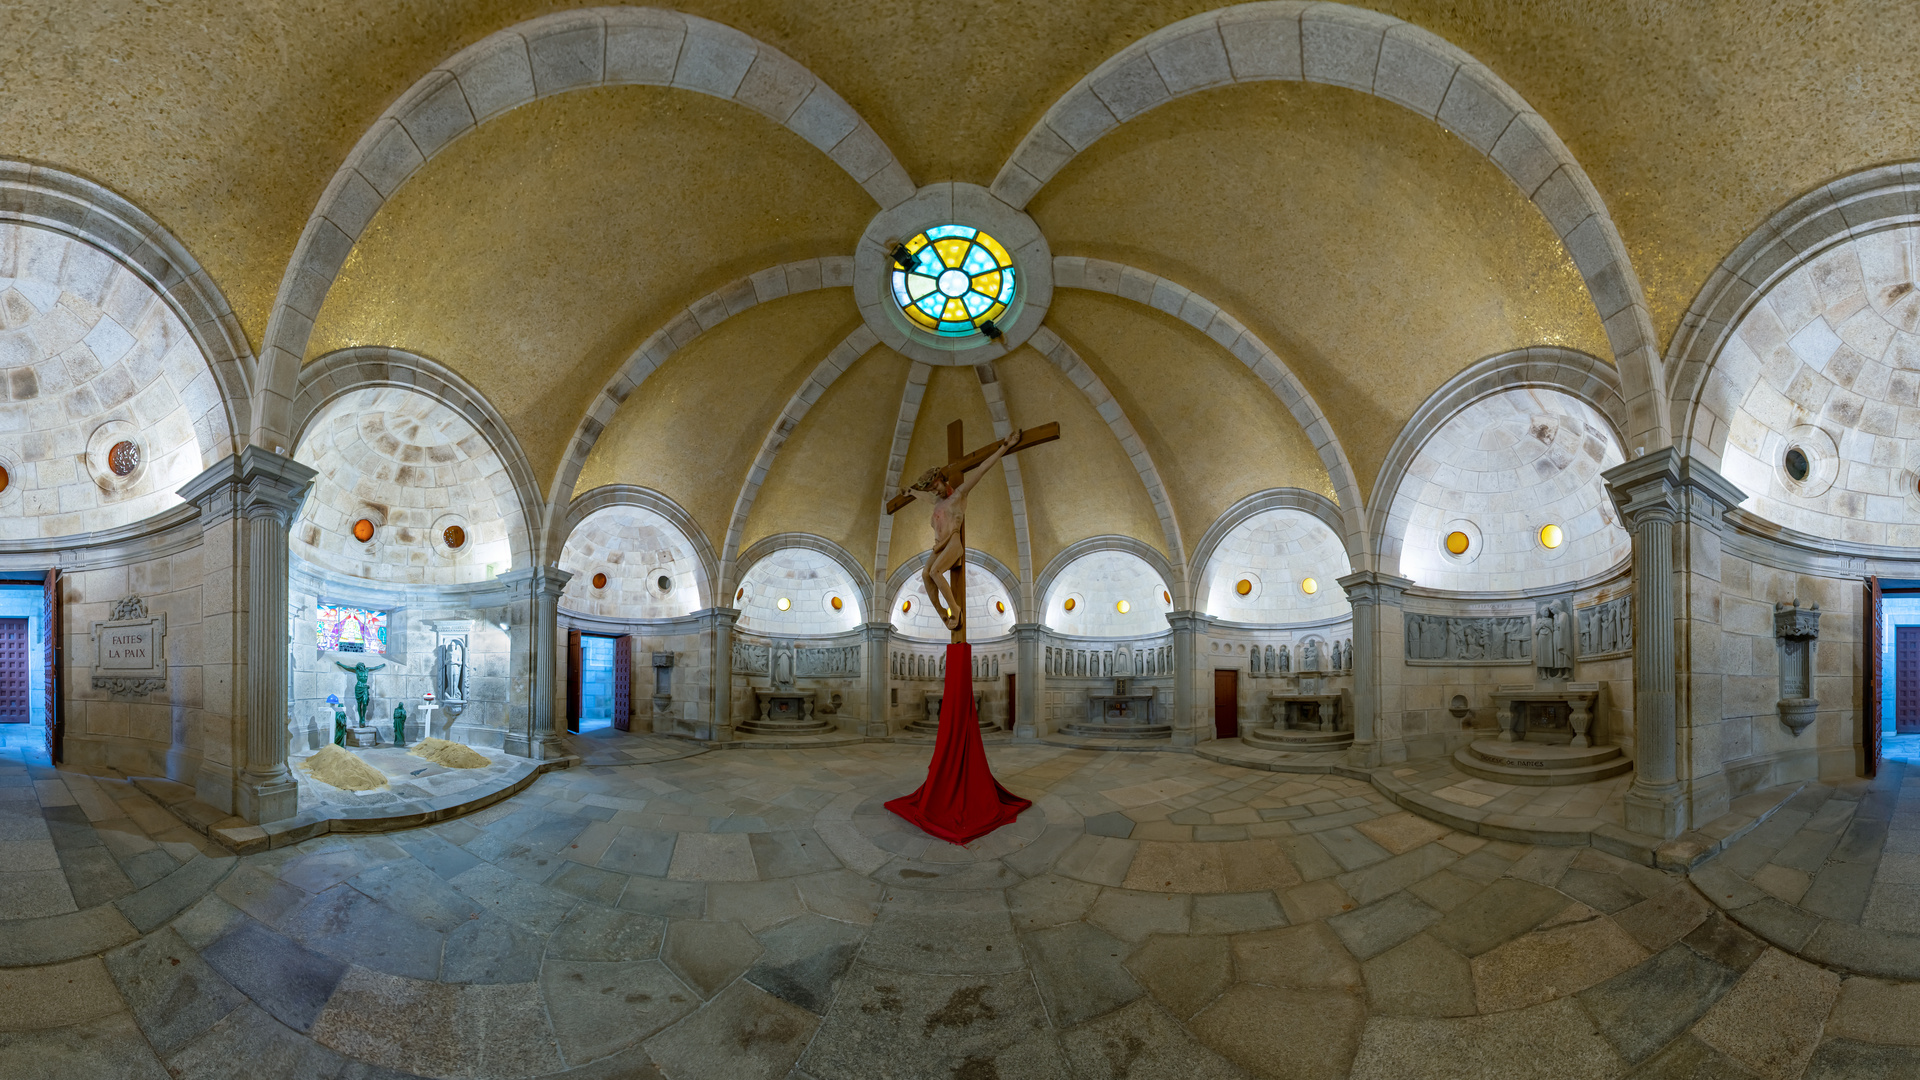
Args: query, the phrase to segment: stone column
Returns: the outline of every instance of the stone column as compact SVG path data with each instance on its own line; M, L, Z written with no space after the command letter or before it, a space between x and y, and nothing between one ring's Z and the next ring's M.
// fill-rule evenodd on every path
M740 612L736 608L719 607L705 610L699 614L707 621L706 634L711 644L711 688L708 716L696 725L696 738L717 742L732 742L734 733L732 709L732 662L733 634Z
M1350 601L1353 615L1353 655L1354 740L1347 753L1349 763L1357 767L1370 768L1406 760L1406 750L1401 729L1401 687L1398 675L1404 655L1404 620L1402 614L1404 591L1413 584L1411 580L1374 571L1361 571L1337 579Z
M1631 536L1633 587L1633 653L1636 763L1635 778L1625 798L1625 826L1632 831L1662 838L1676 837L1684 826L1677 775L1677 735L1675 713L1675 648L1673 558L1673 530L1682 505L1680 458L1673 448L1665 448L1611 468L1604 474L1611 496Z
M210 615L225 601L213 595L225 580L233 587L231 637L235 706L244 724L244 758L235 753L240 775L229 780L218 765L196 781L196 790L218 799L229 792L233 812L251 823L268 823L297 814L297 786L287 767L289 670L288 617L290 528L316 475L312 468L259 447L249 445L238 456L224 459L179 490L183 498L201 507L203 539L213 540L225 529L232 554L231 577L207 573L203 582L204 602Z
M865 681L867 714L861 732L868 738L884 738L890 734L889 668L890 622L867 622L861 626L865 640L863 677Z
M1169 612L1167 618L1173 630L1173 645L1175 688L1175 715L1172 719L1172 745L1189 747L1211 739L1213 733L1206 721L1211 709L1211 681L1201 685L1202 673L1199 668L1198 640L1207 630L1210 620L1203 614L1188 610Z
M1013 738L1020 740L1036 739L1046 731L1044 712L1046 674L1043 660L1042 641L1043 623L1016 623L1013 628L1016 641L1015 663L1016 685L1016 722Z
M564 692L559 666L565 645L559 637L557 603L572 574L547 565L499 575L499 580L513 585L526 606L529 652L524 662L530 668L531 680L530 705L525 732L511 731L505 739L506 752L539 760L548 760L571 756L560 734L565 722L559 699Z

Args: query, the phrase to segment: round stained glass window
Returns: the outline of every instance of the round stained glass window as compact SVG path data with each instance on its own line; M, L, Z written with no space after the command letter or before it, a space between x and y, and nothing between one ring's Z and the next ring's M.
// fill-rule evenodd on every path
M1244 597L1249 595L1252 591L1252 583L1250 579L1242 579L1235 585L1235 592L1240 596Z
M1470 539L1465 532L1456 530L1447 534L1445 538L1445 548L1448 553L1457 557L1465 554L1470 546Z
M375 532L375 526L370 520L362 518L356 521L352 527L352 534L355 539L363 543L369 542L373 539Z
M595 589L603 589L607 586L608 579L606 573L597 573L593 575L592 584Z
M1068 612L1075 610L1077 603L1075 598L1069 597L1064 601L1064 610Z
M1318 584L1316 578L1308 577L1303 579L1300 586L1303 593L1310 596L1316 594L1318 589Z
M0 492L4 492L10 484L10 474L4 467L0 467Z
M1130 606L1129 602L1125 600L1121 600L1116 603L1116 611L1121 614L1127 614L1130 610Z
M1547 524L1540 529L1539 538L1542 546L1548 549L1558 549L1564 541L1564 531L1558 524Z
M781 597L776 600L776 606L780 611L784 612L789 610L791 606L791 602L789 598Z
M446 528L443 532L443 541L449 549L456 550L464 546L466 539L465 531L461 526L453 525Z
M912 602L910 598L902 601L901 610L904 614L910 612L912 608Z
M896 302L914 325L941 336L960 337L976 333L983 323L1001 317L1015 297L1016 273L1007 250L989 234L967 226L943 225L915 235L895 249L891 283Z
M1804 482L1811 473L1810 462L1805 452L1800 447L1792 447L1786 453L1784 459L1784 467L1790 477L1797 482Z
M130 440L123 440L112 446L108 452L108 466L116 476L125 477L131 474L139 466L141 458L139 445Z
M996 600L995 605L996 612L999 614L1005 614L1006 608L1004 601Z

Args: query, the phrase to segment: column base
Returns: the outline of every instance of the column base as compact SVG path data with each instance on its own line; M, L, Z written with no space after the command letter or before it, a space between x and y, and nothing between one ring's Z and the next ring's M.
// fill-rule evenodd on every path
M249 823L259 825L294 817L298 811L298 785L288 776L259 783L243 778L234 789L234 812Z
M524 758L530 758L534 757L529 737L522 733L508 732L502 739L501 749L507 754Z
M229 765L203 760L194 778L195 796L197 800L209 806L232 813L235 809L235 785L233 771Z
M1680 788L1678 783L1640 786L1637 782L1624 797L1624 809L1625 827L1630 831L1670 840L1680 834L1684 824L1680 798Z

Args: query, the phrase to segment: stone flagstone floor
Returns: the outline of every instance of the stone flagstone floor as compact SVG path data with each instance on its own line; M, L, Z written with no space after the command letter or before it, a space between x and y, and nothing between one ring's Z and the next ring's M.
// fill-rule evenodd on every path
M373 836L332 835L238 859L208 848L126 780L51 769L24 750L0 751L0 865L24 880L0 885L0 1077L534 1077L816 1080L1082 1078L1828 1078L1920 1076L1920 986L1814 963L1752 910L1776 894L1722 911L1716 872L1764 893L1834 836L1809 884L1872 847L1880 871L1835 873L1833 890L1861 889L1860 920L1903 863L1907 817L1903 782L1811 787L1690 880L1583 847L1533 847L1466 835L1399 809L1358 779L1260 771L1183 756L998 745L989 752L1001 780L1037 802L1017 823L963 849L928 839L879 806L920 783L925 748L867 743L832 749L720 753L552 772L497 806L428 828Z

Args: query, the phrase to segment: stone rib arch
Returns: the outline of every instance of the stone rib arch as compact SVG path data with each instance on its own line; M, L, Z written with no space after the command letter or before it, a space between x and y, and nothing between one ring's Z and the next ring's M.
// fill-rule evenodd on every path
M206 392L192 394L198 413L194 425L205 465L239 451L252 424L255 356L234 312L212 277L173 234L139 206L105 186L51 166L0 156L0 220L48 230L99 249L146 284L182 323L209 367Z
M1344 4L1280 1L1226 7L1165 26L1118 52L1073 86L1027 134L990 187L995 196L1020 209L1079 154L1119 125L1180 96L1241 82L1304 81L1336 85L1381 97L1438 122L1487 157L1533 202L1565 245L1584 281L1611 343L1629 397L1631 446L1656 450L1671 442L1665 380L1644 292L1602 198L1562 140L1520 95L1484 65L1442 38L1396 18Z
M1212 569L1211 564L1221 542L1240 524L1266 511L1283 509L1296 510L1313 517L1329 527L1343 542L1347 539L1339 507L1321 494L1304 489L1285 487L1268 489L1247 495L1224 510L1209 527L1195 547L1189 573L1190 581L1204 583ZM1349 549L1348 556L1351 563L1356 554Z
M1340 510L1342 523L1337 529L1350 552L1363 552L1366 504L1349 461L1329 420L1300 380L1271 348L1214 302L1175 283L1142 270L1106 260L1064 256L1055 258L1056 287L1083 289L1126 298L1179 318L1221 345L1265 383L1300 424L1328 472Z
M1003 457L1000 462L1008 489L1017 554L1020 589L1012 594L1019 616L1024 619L1032 607L1031 588L1033 573L1029 527L1021 468L1017 454ZM995 438L1004 440L1012 431L1007 401L994 365L990 362L975 366L975 370L992 424Z
M530 464L507 423L481 393L440 363L404 350L375 347L358 347L334 352L304 367L291 404L288 454L301 444L315 421L338 399L358 390L381 388L405 389L447 406L473 426L505 464L522 522L521 529L509 537L514 566L535 566L544 554L540 545L541 497Z
M774 422L742 483L723 543L719 565L722 595L731 595L741 578L736 569L741 536L759 490L782 446L817 401L848 368L880 343L870 329L861 325L830 350L791 397Z
M847 573L850 580L859 591L863 611L871 610L875 593L872 577L846 549L829 539L805 532L783 532L761 538L739 555L736 581L744 581L758 562L775 552L796 548L821 553Z
M1100 378L1070 346L1048 327L1042 325L1029 342L1084 393L1089 403L1104 420L1134 465L1161 524L1170 557L1161 559L1168 567L1162 578L1174 594L1176 608L1183 609L1191 601L1184 544L1167 489L1149 452L1120 405ZM1030 608L1033 613L1044 600L1044 588L1036 581Z
M1463 408L1506 390L1534 388L1557 391L1589 405L1612 425L1614 436L1624 447L1629 411L1616 368L1580 351L1543 345L1483 358L1449 379L1418 408L1391 445L1376 479L1374 500L1369 510L1367 534L1373 549L1367 553L1382 573L1399 575L1407 518L1399 493L1408 470L1427 441Z
M1920 163L1908 162L1875 167L1842 177L1791 200L1729 253L1688 308L1672 340L1665 360L1672 380L1668 388L1676 446L1720 469L1733 413L1756 372L1729 372L1721 363L1724 347L1747 313L1788 275L1840 244L1886 230L1920 224Z
M370 126L330 181L296 246L269 318L262 355L264 369L252 418L252 442L269 448L286 435L285 409L326 294L357 240L379 209L414 172L459 137L512 108L570 90L612 85L657 85L683 89L737 102L778 122L831 157L885 209L908 199L917 188L877 133L825 82L777 49L718 22L659 8L603 7L553 13L504 29L462 50L419 80Z
M889 453L887 472L882 494L883 501L891 501L900 491L901 476L917 422L918 413L926 392L933 366L916 360L910 368L904 388ZM873 577L882 580L888 579L893 516L883 512L879 515ZM871 621L887 621L890 596L880 597L877 593L868 614Z
M715 585L718 579L718 561L707 537L689 513L669 496L646 487L624 484L609 484L592 489L572 501L563 513L563 530L549 549L558 556L566 541L580 525L597 512L614 507L630 506L650 511L674 526L692 547L697 566L696 581L700 609L719 606Z
M569 497L595 444L620 407L645 380L680 350L719 324L754 307L783 297L822 289L851 287L853 263L851 257L824 257L776 265L733 282L695 301L647 338L611 376L581 418L564 453L547 500L547 550L558 552L565 536L554 539L553 530L563 527Z

